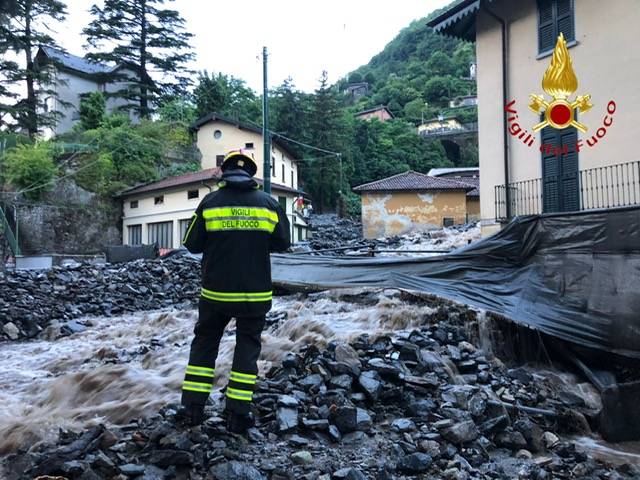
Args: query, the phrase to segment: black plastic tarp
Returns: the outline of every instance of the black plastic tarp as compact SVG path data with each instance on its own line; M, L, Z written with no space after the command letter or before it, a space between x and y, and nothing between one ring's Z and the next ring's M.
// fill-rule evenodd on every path
M354 258L312 257L297 255L272 255L273 283L285 289L316 289L363 286L378 287L397 287L431 294L492 312L555 337L588 347L611 352L629 357L640 358L640 206L564 214L553 214L518 217L497 234L446 255L423 258Z

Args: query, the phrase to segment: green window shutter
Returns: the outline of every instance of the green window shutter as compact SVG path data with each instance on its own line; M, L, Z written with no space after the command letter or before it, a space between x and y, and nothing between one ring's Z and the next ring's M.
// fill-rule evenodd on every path
M538 0L538 49L540 54L553 48L555 43L555 25L554 4L553 0Z
M560 212L559 186L560 168L560 157L556 155L552 148L542 150L542 172L543 194L543 213ZM541 141L543 146L555 147L559 147L558 137L555 130L551 127L545 127L541 132Z
M561 160L560 191L561 211L576 211L580 210L579 174L578 155L575 151L575 147L577 140L577 130L573 127L569 127L559 131L560 143L562 147L566 146L568 150L567 154L562 155Z

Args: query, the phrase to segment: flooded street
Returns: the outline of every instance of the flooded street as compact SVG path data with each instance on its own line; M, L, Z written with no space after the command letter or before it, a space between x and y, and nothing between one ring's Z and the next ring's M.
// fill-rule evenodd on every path
M154 413L165 404L178 401L196 315L195 311L166 310L113 317L87 318L83 320L90 327L83 332L54 340L41 340L3 344L0 350L0 401L4 407L0 413L0 452L7 452L22 446L32 446L40 440L52 440L59 428L78 430L96 423L123 424L138 416ZM419 325L434 310L401 301L395 291L367 294L365 304L350 303L343 300L350 292L315 294L303 301L294 296L275 298L272 314L275 318L286 313L286 319L265 329L260 366L262 373L289 352L295 351L308 343L321 348L333 339L349 340L361 334L408 329ZM216 373L218 386L223 386L230 365L234 343L232 322L221 344ZM55 328L51 327L43 336L54 336ZM219 390L213 398L220 399Z

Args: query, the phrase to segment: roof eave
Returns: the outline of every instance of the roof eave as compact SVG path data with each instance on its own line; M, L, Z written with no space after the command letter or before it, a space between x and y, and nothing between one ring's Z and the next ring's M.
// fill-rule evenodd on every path
M440 15L428 22L427 25L433 28L435 32L468 41L474 42L476 34L476 26L475 21L476 13L479 9L483 0L465 0L460 3L448 9Z

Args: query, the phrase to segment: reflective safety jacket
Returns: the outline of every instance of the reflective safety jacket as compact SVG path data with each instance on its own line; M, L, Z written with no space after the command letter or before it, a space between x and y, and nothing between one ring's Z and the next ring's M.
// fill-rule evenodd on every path
M258 189L258 184L245 171L233 170L224 173L218 190L205 196L193 216L182 242L191 253L203 253L202 264L202 298L210 302L217 311L232 316L240 317L261 316L270 310L272 297L270 252L285 251L290 245L290 231L289 222L278 202L269 195Z

